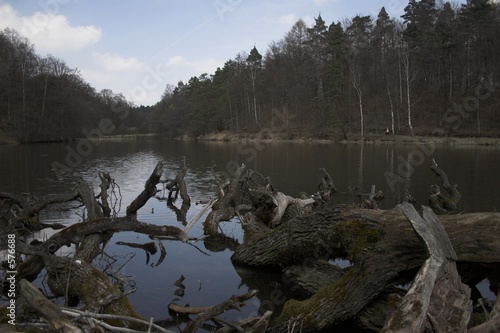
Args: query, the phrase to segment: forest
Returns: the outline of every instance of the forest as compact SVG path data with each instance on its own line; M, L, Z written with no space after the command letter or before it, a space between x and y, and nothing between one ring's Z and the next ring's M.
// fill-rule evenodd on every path
M271 41L264 52L251 45L248 52L241 51L212 74L204 73L188 81L166 86L160 101L151 106L137 106L110 90L97 91L84 81L77 69L72 69L62 60L49 55L45 57L37 55L32 45L11 28L0 32L0 129L26 142L35 141L64 140L82 136L82 130L96 128L101 119L108 118L115 124L112 134L155 133L169 137L189 136L193 137L216 132L255 133L265 128L281 132L288 139L299 137L330 138L337 133L384 134L387 128L392 134L455 136L498 136L497 126L500 122L500 4L490 0L468 0L463 4L425 0L410 0L401 18L391 18L383 7L376 17L358 15L328 25L319 14L311 27L299 19L279 41Z

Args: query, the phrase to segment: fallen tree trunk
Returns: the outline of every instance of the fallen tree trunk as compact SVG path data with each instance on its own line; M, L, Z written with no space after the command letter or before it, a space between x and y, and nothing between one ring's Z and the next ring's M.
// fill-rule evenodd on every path
M383 211L362 209L344 206L318 211L308 216L300 217L269 231L248 236L244 244L237 249L232 257L233 263L241 265L282 267L300 263L309 258L315 259L328 258L348 258L355 264L339 280L323 288L308 300L287 302L282 313L271 325L271 332L286 332L290 322L298 321L303 323L303 332L316 332L329 329L356 316L363 308L394 283L403 272L420 267L426 259L425 248L399 208ZM440 221L449 235L452 245L455 249L459 261L490 263L500 263L500 240L493 231L500 229L500 213L474 213L469 214L441 216Z
M112 284L106 275L95 268L92 265L85 262L66 257L59 257L26 244L17 243L18 252L33 255L37 255L44 263L48 273L48 284L52 292L57 296L72 297L77 297L84 302L87 308L94 312L101 310L105 313L120 315L137 318L140 318L118 286ZM121 325L128 325L128 323L121 323Z

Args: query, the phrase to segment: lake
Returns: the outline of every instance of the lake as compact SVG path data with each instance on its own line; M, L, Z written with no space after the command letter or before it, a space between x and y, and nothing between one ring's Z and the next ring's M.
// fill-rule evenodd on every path
M374 144L311 143L272 143L192 142L151 138L138 140L96 142L86 150L76 142L68 144L59 143L12 146L0 146L0 192L24 192L39 195L64 192L72 187L70 172L56 173L53 168L55 162L66 165L70 162L97 191L99 170L109 172L118 185L122 198L114 203L119 215L124 215L126 206L142 191L144 184L159 160L164 162L163 178L173 178L186 157L187 167L186 183L192 203L186 215L187 222L204 206L198 203L215 197L217 188L211 169L214 164L216 171L228 173L235 162L242 163L266 176L270 176L276 188L288 195L296 196L302 191L311 194L315 192L323 174L320 168L325 168L331 175L338 190L344 192L354 189L359 192L369 192L372 184L384 192L386 198L378 204L381 209L392 208L410 194L419 204L427 204L430 184L441 184L441 180L429 170L433 158L448 175L451 184L458 183L462 198L458 207L462 212L497 211L499 191L498 170L500 156L498 148L483 146L449 146ZM175 241L162 240L168 255L158 266L159 252L150 257L148 263L145 251L115 244L121 242L147 243L152 241L147 236L124 232L115 234L105 249L106 256L98 257L98 264L111 270L116 270L138 289L129 298L140 314L147 318L170 321L167 304L174 299L178 305L209 306L224 301L234 294L244 294L250 289L260 289L258 297L250 300L241 312L227 314L221 317L233 319L257 315L258 311L269 309L279 313L286 298L281 286L279 272L254 272L244 268L234 268L230 260L234 244L228 243L226 248L215 248L201 241L190 245ZM152 198L139 212L138 219L145 222L183 227L178 210L167 207L166 201ZM73 209L44 212L41 216L50 221L70 224L81 220L85 211L73 204ZM238 220L222 224L223 232L241 242L242 235ZM358 198L344 193L333 196L332 203L357 203ZM493 300L495 295L488 290L488 282L484 280L479 287L484 296ZM204 217L190 231L191 236L201 236ZM68 158L68 152L80 150L86 156L80 160ZM41 240L46 239L53 232L47 230L33 236ZM182 276L186 277L181 288L173 284ZM61 253L72 254L73 248L62 248ZM180 197L175 206L180 209Z

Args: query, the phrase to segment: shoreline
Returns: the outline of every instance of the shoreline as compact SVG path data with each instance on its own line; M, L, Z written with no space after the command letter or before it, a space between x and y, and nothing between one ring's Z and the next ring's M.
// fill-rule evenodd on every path
M359 134L349 134L347 140L337 135L331 138L316 138L308 136L291 135L287 133L276 133L266 132L248 133L250 132L241 133L219 132L193 137L186 135L174 138L168 138L155 133L143 134L128 134L104 136L100 138L94 138L91 140L110 141L121 141L147 139L151 138L160 139L169 139L183 141L218 142L252 142L275 143L306 143L329 144L333 143L352 144L432 144L455 146L500 146L500 138L490 137L453 137L429 136L385 135L368 134L362 139ZM77 138L69 140L38 141L26 143L21 142L13 137L0 132L0 145L32 144L39 143L59 143L83 140L87 138Z
M338 138L323 139L308 137L298 137L290 138L279 134L269 133L262 134L256 133L212 133L214 134L203 135L196 138L185 136L177 138L178 140L210 142L226 142L255 141L267 143L276 143L280 142L287 143L321 143L326 144L333 143L356 144L434 144L456 146L500 146L500 138L488 137L454 137L422 136L392 135L385 136L385 134L381 135L371 134L367 135L362 139L360 135L354 134L348 135L348 139Z

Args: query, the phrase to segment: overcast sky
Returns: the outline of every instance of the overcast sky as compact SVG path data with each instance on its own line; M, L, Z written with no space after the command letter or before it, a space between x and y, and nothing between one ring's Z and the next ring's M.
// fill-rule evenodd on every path
M300 17L310 26L320 12L327 25L345 18L351 18L358 14L376 16L383 5L392 17L400 17L408 0L283 0L268 1L260 0L30 0L0 0L0 29L14 28L33 43L38 54L43 56L51 54L64 60L69 67L78 68L83 78L97 90L108 89L124 94L127 99L137 105L151 105L158 102L167 84L177 85L179 80L187 81L191 77L205 73L212 74L228 60L233 58L241 51L249 52L254 44L263 56L270 42L280 40Z

